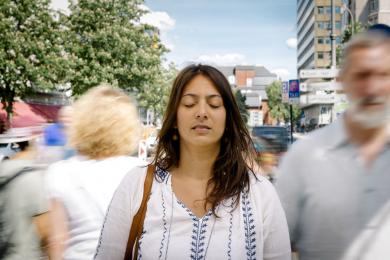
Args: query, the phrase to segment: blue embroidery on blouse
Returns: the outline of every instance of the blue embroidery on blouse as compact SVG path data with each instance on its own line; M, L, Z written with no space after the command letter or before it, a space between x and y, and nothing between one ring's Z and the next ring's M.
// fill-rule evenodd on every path
M212 213L211 211L206 215L200 219L195 218L193 224L191 248L191 252L190 256L192 260L203 260L205 256L204 254L205 252L205 241L206 235L207 223Z
M199 219L191 212L191 210L186 207L181 201L177 200L177 203L183 207L187 212L192 219L193 221L193 226L191 238L192 238L191 245L191 251L190 258L193 260L204 260L205 258L205 242L207 230L207 223L210 218L212 214L211 210L203 217Z
M231 249L232 239L232 235L233 217L233 209L234 203L233 199L231 199L230 212L229 222L229 226L228 243L228 250L227 254L228 256L228 260L231 260L231 253L232 247Z
M160 260L162 257L163 252L164 244L166 237L167 231L168 231L167 227L166 210L165 202L164 197L162 192L161 195L162 200L163 216L163 236L161 241L160 248L159 253L160 251L159 258Z
M245 230L245 244L247 259L250 260L255 260L256 258L256 241L255 234L256 236L254 221L252 210L252 208L250 204L249 195L248 191L244 191L243 193L242 191L242 206L244 222Z
M162 169L158 167L156 167L156 173L155 171L158 180L161 182L165 182L169 179L167 177L169 176L169 172Z
M140 260L141 260L142 256L141 247L142 241L144 237L144 235L146 232L147 231L143 229L143 230L139 239L138 246L138 255L137 259Z

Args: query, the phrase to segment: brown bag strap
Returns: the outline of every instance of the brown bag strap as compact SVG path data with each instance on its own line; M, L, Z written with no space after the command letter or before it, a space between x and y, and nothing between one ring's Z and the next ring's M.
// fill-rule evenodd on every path
M147 169L147 174L144 183L144 188L142 201L140 207L134 217L132 223L127 244L125 256L124 260L136 260L138 252L138 241L142 231L147 207L147 202L149 198L151 191L152 186L155 167L154 165L149 165ZM136 245L135 249L133 248L136 240ZM134 259L133 256L133 249L135 250L134 255Z

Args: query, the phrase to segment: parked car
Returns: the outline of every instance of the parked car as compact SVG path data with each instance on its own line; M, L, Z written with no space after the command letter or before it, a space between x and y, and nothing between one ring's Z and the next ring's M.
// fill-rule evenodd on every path
M11 142L7 142L9 143L0 143L0 161L5 159L9 159L11 157L19 151L19 147L17 143Z
M277 149L275 149L275 146L269 141L263 138L259 137L253 137L252 135L252 139L254 146L254 147L256 154L256 161L261 168L260 170L263 174L265 176L272 182L272 181L274 177L274 170L278 163L279 154Z
M252 138L255 148L256 153L257 161L261 167L265 175L272 181L275 167L279 164L280 157L286 152L290 144L290 135L289 128L281 126L259 126L253 128L251 132Z
M269 144L275 152L280 153L286 152L291 142L290 137L290 133L289 128L282 126L256 126L258 127L253 127L252 132L252 136L261 138L268 142Z
M0 134L0 160L7 159L11 158L12 156L20 151L19 147L19 143L27 141L31 139L37 135L35 135L31 134L30 128L11 128L13 129L9 129L6 133L2 134Z

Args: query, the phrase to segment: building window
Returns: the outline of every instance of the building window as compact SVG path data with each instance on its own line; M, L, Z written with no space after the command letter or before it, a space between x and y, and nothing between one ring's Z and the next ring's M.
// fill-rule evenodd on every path
M317 39L317 43L320 44L330 44L331 42L330 37L318 37Z
M332 9L331 6L318 6L317 9L317 13L320 14L330 14L332 13ZM336 14L340 14L341 12L341 7L339 6L335 6L335 12Z
M324 14L325 12L325 10L323 6L319 6L317 7L318 13L319 14Z
M320 21L322 22L317 22L317 27L318 29L331 30L332 26L331 22L324 22ZM336 21L335 24L335 29L336 29L340 30L341 28L341 23L340 21Z
M341 38L342 37L338 36L336 38L336 44L341 44Z
M370 0L369 3L369 13L375 12L378 11L378 0Z
M253 79L251 78L247 78L246 81L246 86L251 87L253 86Z
M331 53L329 52L317 52L317 59L322 60L330 60L331 58Z
M317 22L317 26L319 29L323 29L326 30L330 28L330 24L331 23L327 22L319 21L321 22Z

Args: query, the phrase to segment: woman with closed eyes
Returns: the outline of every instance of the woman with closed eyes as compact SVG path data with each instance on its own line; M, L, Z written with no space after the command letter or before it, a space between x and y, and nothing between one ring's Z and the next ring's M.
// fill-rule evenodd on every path
M213 67L205 65L192 65L183 69L175 79L159 136L156 155L152 164L155 168L153 181L141 233L131 259L279 259L291 259L289 237L285 216L279 200L272 185L264 177L252 171L253 167L246 162L254 162L251 140L241 116L230 86L223 74ZM134 217L141 205L144 183L147 173L147 168L137 167L126 176L117 190L109 207L97 250L95 259L124 259L130 230Z

